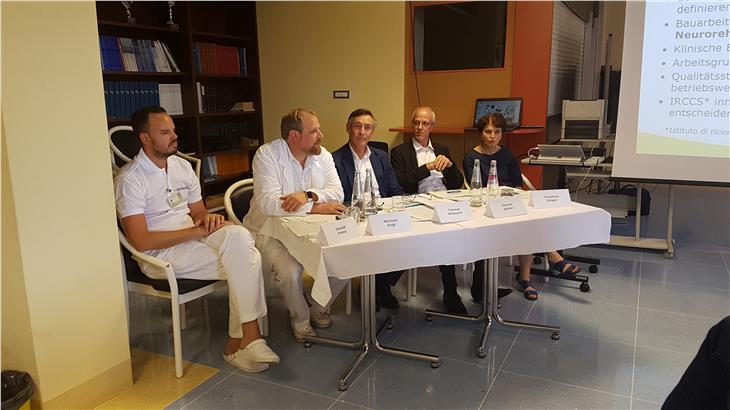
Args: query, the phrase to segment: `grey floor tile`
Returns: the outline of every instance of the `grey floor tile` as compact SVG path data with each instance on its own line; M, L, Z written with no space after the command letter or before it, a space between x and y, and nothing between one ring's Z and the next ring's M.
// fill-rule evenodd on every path
M333 404L331 408L331 410L359 410L366 409L364 410L370 409L370 408L352 403L347 402L342 400L339 400Z
M458 360L480 366L498 367L504 359L517 335L516 331L509 329L493 327L488 336L486 348L488 356L484 358L477 358L476 353L484 326L483 322L471 322L439 317L434 317L432 322L419 321L410 326L392 345L397 348L419 351L440 356L444 358Z
M631 408L634 410L661 410L662 403L653 402L636 399L633 399Z
M242 375L234 374L217 385L187 405L186 409L223 409L240 408L263 409L326 409L335 401L328 398L251 378Z
M717 252L693 251L688 250L681 252L672 260L644 260L642 264L641 279L669 283L699 286L725 290L730 290L730 274L727 270L723 261L723 255Z
M281 358L281 362L265 372L258 374L257 377L284 385L333 398L337 398L340 392L336 389L338 380L357 356L359 351L338 347L316 344L306 349L303 344L290 339L286 339L275 344L273 348ZM377 355L372 352L357 371L361 372Z
M641 280L639 307L671 312L702 316L719 319L730 314L730 291L696 286L667 283L654 281Z
M445 359L439 369L433 369L425 362L386 356L382 356L346 392L342 398L346 401L378 409L421 409L476 408L481 402L494 375L491 369L476 366L453 360Z
M526 409L530 408L553 409L566 409L570 408L585 409L629 409L629 398L597 391L517 374L501 370L481 409Z
M601 339L595 339L572 335L563 335L559 341L554 341L544 332L527 332L523 331L519 335L502 369L517 373L621 395L629 396L633 361L633 346Z
M638 346L670 350L695 355L708 331L718 321L714 319L649 310L639 309L639 316L637 342Z
M167 406L166 409L173 410L181 409L186 406L217 385L227 378L233 375L235 373L230 373L226 371L219 371L219 372L189 392L179 399Z
M602 302L634 307L636 307L638 300L638 293L639 285L638 276L624 276L617 274L602 271L598 273L588 275L590 288L589 292L581 292L578 288L579 283L570 281L565 281L558 279L551 279L550 283L545 292L551 295L557 295L567 300L571 300L579 303L584 301L589 303L596 302ZM635 265L638 267L638 260Z
M636 307L617 305L599 302L592 302L588 296L569 294L554 294L550 291L554 285L550 285L528 317L528 322L547 323L560 326L564 335L575 335L615 341L628 344L633 344L635 339L635 329Z
M663 402L679 380L694 356L686 354L641 347L637 347L634 380L634 397L643 400L655 402Z

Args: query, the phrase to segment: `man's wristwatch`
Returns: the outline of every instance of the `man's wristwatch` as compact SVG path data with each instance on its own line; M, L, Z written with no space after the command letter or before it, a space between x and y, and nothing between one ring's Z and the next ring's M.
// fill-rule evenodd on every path
M314 192L310 191L305 191L306 196L308 201L314 201Z

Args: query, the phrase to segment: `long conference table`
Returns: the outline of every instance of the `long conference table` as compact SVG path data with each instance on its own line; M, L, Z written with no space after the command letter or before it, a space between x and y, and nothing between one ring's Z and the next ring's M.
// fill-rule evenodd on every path
M285 245L290 253L314 279L312 297L323 306L332 298L327 276L345 279L362 277L361 298L363 305L361 311L361 336L356 342L317 337L307 338L307 346L315 342L362 350L359 355L338 381L338 390L348 389L348 379L368 353L371 345L381 352L429 362L434 369L441 363L438 356L384 346L377 339L375 308L374 274L418 267L469 263L479 260L485 260L486 277L483 309L479 316L464 316L468 320L487 319L477 355L483 358L487 334L493 318L503 325L551 331L555 340L559 334L559 327L508 321L501 318L497 311L497 257L535 253L555 249L565 249L587 244L607 243L610 235L611 216L602 209L574 202L568 206L558 208L538 209L528 204L530 192L520 192L528 214L495 219L484 215L484 206L471 208L472 216L469 220L444 224L432 222L433 207L437 202L468 200L468 192L421 194L405 207L411 219L412 229L407 232L374 236L366 233L366 222L358 223L359 237L329 246L320 243L318 236L321 224L336 220L332 215L311 215L296 217L269 217L258 233L277 238ZM390 319L380 328L390 325ZM385 199L386 210L390 200Z

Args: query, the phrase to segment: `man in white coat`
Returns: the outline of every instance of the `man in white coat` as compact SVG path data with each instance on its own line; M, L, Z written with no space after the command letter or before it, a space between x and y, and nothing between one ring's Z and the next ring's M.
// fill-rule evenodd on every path
M315 214L339 214L346 208L342 205L343 191L331 154L320 145L323 137L317 115L311 110L299 108L291 111L281 119L281 138L259 147L253 161L254 194L251 201L250 210L242 222L254 235L257 247L262 255L264 276L271 273L273 281L283 296L289 310L294 337L301 342L305 336L317 336L311 326L328 327L333 324L329 314L329 305L322 306L312 301L311 313L303 291L302 278L303 266L294 259L281 242L272 237L259 233L268 216L285 216ZM331 301L335 299L348 282L330 276Z

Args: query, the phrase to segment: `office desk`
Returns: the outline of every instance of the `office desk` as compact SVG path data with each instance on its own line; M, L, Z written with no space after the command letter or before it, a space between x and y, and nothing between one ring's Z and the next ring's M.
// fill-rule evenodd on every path
M289 218L270 217L260 231L281 241L291 253L315 279L312 294L317 302L324 305L331 297L327 275L343 279L362 277L361 291L363 296L362 336L356 341L346 341L321 338L306 338L310 341L360 349L358 357L339 380L338 389L347 390L349 376L368 353L370 345L385 353L427 361L437 368L440 362L437 356L386 347L379 344L375 327L375 302L373 273L444 264L460 264L518 254L528 254L549 249L571 248L586 244L607 243L610 230L610 216L601 209L576 203L571 207L552 209L537 209L529 207L526 215L500 219L483 217L484 207L472 208L473 220L449 224L437 224L430 221L431 210L421 206L407 209L412 217L412 232L378 236L363 236L332 246L324 246L318 242L316 235L322 222L334 218L317 215ZM367 223L359 223L360 234L364 234Z

